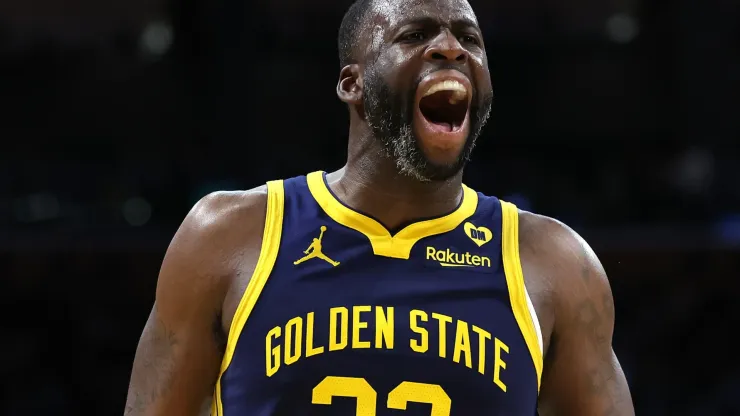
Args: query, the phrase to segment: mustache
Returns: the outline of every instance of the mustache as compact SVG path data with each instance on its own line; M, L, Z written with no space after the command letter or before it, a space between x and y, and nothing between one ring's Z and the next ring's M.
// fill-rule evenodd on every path
M463 74L467 77L470 78L469 74L462 70L461 71L460 65L449 62L445 62L439 64L432 68L427 69L421 73L418 79L421 81L425 77L435 72L446 70L453 70L459 72Z

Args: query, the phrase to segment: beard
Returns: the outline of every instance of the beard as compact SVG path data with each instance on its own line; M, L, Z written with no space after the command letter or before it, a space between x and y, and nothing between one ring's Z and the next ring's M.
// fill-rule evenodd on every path
M470 127L468 136L460 153L454 161L446 164L434 163L427 158L420 146L420 141L413 129L414 108L416 92L421 81L428 73L422 74L416 81L413 88L405 95L397 91L393 91L376 70L369 68L365 72L363 98L366 120L375 138L381 142L383 155L393 160L399 173L425 182L447 180L460 172L469 160L476 141L489 117L493 98L491 94L482 97L474 90L470 109ZM437 69L455 69L442 67Z

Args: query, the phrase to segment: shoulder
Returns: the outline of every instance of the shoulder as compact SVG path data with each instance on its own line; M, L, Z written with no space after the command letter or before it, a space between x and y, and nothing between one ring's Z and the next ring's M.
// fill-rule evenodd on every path
M199 200L193 207L186 218L195 220L197 224L204 225L218 225L241 215L248 214L252 211L265 208L267 197L267 186L263 185L252 189L244 191L218 191L208 194Z
M262 186L246 191L218 191L207 195L195 204L186 217L172 242L185 243L192 243L200 245L204 243L212 243L221 248L249 237L255 232L261 233L264 224L267 201L267 186Z
M521 250L530 253L537 253L536 260L548 263L553 266L557 266L565 268L570 265L582 265L584 261L593 264L598 262L594 252L586 241L569 226L553 218L525 211L519 210L519 233Z
M251 228L257 228L255 222L263 224L267 201L267 186L265 185L246 191L219 191L208 194L196 203L186 217L178 233L185 232L207 238L212 236L223 237Z
M608 279L604 269L596 254L587 242L571 228L556 219L520 210L519 217L519 237L521 261L528 281L543 291L554 315L556 329L559 322L569 323L574 319L579 319L589 312L583 310L596 302L603 308L608 308L611 316L613 312L612 295Z
M264 227L267 202L267 186L263 186L245 191L221 191L208 194L196 203L190 211L173 237L164 259L160 273L160 288L170 286L166 283L187 284L194 288L219 286L228 287L231 278L243 265L243 261L252 257L251 253L259 250Z

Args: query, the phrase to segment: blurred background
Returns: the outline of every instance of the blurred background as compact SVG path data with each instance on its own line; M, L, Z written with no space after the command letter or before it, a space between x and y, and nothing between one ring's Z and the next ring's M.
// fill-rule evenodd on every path
M140 0L4 0L0 1L0 313L4 322L0 347L0 415L121 415L135 346L152 303L158 269L169 240L191 206L207 192L222 189L248 189L268 180L341 167L345 156L347 117L334 92L337 77L336 32L349 1ZM467 185L569 223L592 243L610 275L618 310L614 345L629 379L638 415L740 415L740 369L731 338L740 321L736 300L740 279L740 3L732 0L564 0L471 0L485 33L496 98L493 116L466 174Z

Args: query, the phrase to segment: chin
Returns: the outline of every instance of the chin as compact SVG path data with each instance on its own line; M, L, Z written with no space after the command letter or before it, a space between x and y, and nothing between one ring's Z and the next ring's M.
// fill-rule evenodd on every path
M432 133L426 132L419 132L415 132L417 144L426 161L429 165L436 166L441 168L454 166L459 164L465 150L469 136L467 131L461 132L460 137L455 140L450 140L445 137L441 138Z
M452 178L462 171L466 163L466 146L457 147L441 148L425 145L424 142L417 137L416 139L418 155L419 159L414 163L416 174L413 176L430 181L443 181Z

